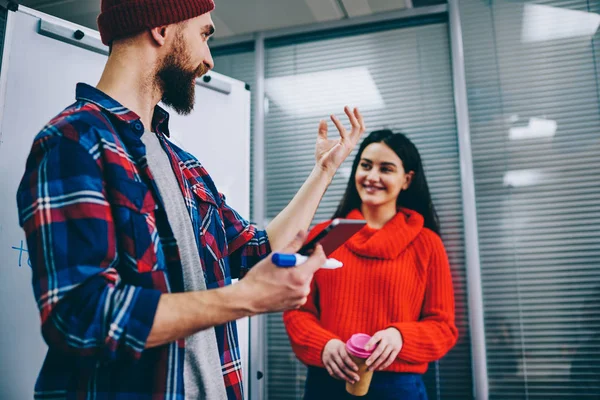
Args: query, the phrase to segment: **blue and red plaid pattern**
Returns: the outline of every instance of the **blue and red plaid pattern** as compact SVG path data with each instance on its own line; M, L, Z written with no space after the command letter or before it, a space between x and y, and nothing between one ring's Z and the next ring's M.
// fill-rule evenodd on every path
M85 84L77 84L77 102L55 117L35 138L17 196L20 222L25 231L32 265L34 294L40 311L43 337L50 347L35 386L35 397L40 399L89 398L184 399L183 375L185 340L146 350L145 346L161 294L184 291L182 268L178 249L157 188L146 162L145 148L141 140L144 128L138 116L98 90ZM157 106L152 125L169 157L182 191L194 229L208 289L226 286L270 252L266 232L257 230L226 204L224 196L218 192L208 173L194 157L168 141L168 113ZM235 321L215 328L228 399L243 399L241 365Z

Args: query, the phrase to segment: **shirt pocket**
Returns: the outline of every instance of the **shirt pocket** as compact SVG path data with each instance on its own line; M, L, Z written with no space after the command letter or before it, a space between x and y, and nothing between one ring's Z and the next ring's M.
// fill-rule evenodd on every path
M194 228L199 234L201 248L200 252L205 270L205 278L206 284L209 289L221 287L230 282L230 270L228 260L227 241L224 223L220 208L218 207L214 197L204 184L196 184L191 187L195 202L197 213L192 219Z
M196 183L191 186L191 190L195 196L199 201L203 203L207 203L215 207L218 207L217 202L215 198L209 189L204 184L200 183Z
M157 251L159 244L158 234L156 227L154 211L156 207L156 203L149 189L144 183L126 179L117 179L109 191L115 226L118 253L120 258L120 266L127 272L145 273L158 269L157 260Z
M193 218L201 225L193 229L199 228L201 243L204 247L211 244L211 249L216 250L220 258L227 256L223 252L225 249L222 243L226 243L226 235L222 212L213 195L204 184L199 183L192 185L191 190L193 194L198 215ZM209 243L205 242L207 234L211 236Z

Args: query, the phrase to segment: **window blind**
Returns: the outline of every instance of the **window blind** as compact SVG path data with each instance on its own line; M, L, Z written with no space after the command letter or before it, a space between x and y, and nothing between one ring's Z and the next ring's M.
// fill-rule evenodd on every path
M530 2L510 0L460 0L479 229L490 399L569 399L598 398L600 393L600 188L598 181L600 166L600 34L596 31L600 2L583 0L551 0Z
M360 106L368 126L368 131L384 128L405 132L420 150L435 203L441 218L442 234L452 265L457 305L457 322L460 329L460 343L438 364L432 364L426 377L430 399L472 399L470 348L466 306L463 227L459 163L449 48L448 27L444 20L429 25L396 28L359 34L340 35L322 40L298 41L287 43L280 39L273 43L266 42L266 95L268 100L265 123L266 183L266 217L273 218L288 204L314 166L314 148L319 120L333 113L345 120L342 109L344 104ZM280 314L270 314L267 319L267 398L281 400L302 398L306 368L297 361L291 349ZM342 196L350 171L353 153L335 177L318 210L315 222L330 218ZM330 134L338 134L330 122Z

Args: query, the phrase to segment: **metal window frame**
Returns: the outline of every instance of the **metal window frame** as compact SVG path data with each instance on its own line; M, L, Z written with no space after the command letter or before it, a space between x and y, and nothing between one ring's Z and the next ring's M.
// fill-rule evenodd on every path
M254 180L253 185L253 218L260 229L266 227L265 216L265 172L264 149L265 131L264 127L265 115L264 101L265 97L265 39L263 33L257 33L254 39L255 65L255 78L253 94L255 103L253 128L253 150L254 154L253 161ZM266 370L266 315L261 315L250 318L250 328L249 349L250 353L249 372L249 399L266 399L268 395L265 390L267 377Z
M476 400L488 400L488 385L487 362L484 322L482 287L479 245L478 225L476 207L475 185L472 155L470 127L467 92L462 29L458 0L449 0L449 23L455 105L459 150L459 157L461 164L461 185L464 226L468 308L473 380L473 395Z
M242 35L221 39L215 39L211 46L224 49L245 43L254 43L256 70L254 95L255 99L254 126L254 188L253 192L254 218L262 228L266 225L265 210L265 166L264 162L265 120L264 110L265 88L265 41L303 34L317 34L321 32L354 28L372 24L447 14L450 39L451 63L453 74L453 85L459 148L462 202L466 250L466 267L469 322L471 345L473 395L476 400L488 400L488 382L486 346L485 339L479 242L469 117L462 32L458 0L448 0L448 5L441 5L406 9L394 12L262 32L252 35ZM252 318L250 329L250 375L249 389L250 399L268 399L266 388L266 316Z

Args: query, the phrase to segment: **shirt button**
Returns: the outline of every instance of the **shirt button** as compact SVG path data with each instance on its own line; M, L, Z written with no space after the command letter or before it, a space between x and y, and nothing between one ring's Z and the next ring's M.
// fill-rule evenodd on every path
M143 127L142 123L138 121L133 124L133 129L137 132L141 132L143 131Z

